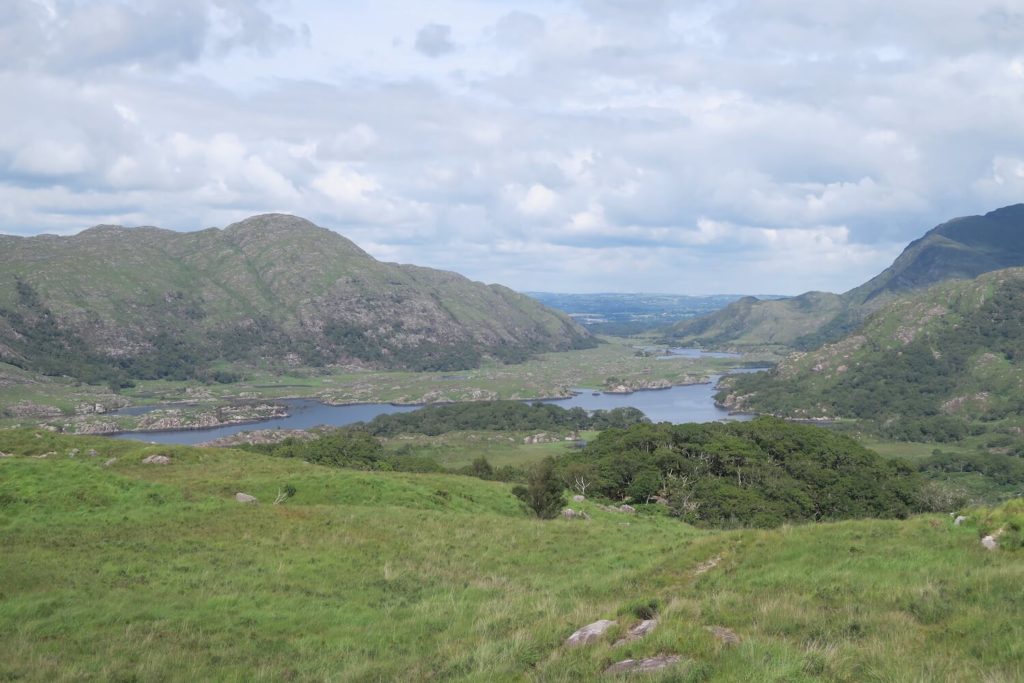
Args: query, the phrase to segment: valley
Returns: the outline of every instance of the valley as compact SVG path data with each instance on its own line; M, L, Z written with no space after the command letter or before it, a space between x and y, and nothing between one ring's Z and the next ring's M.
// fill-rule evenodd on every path
M749 354L743 358L664 356L640 352L635 341L606 337L605 342L587 350L548 353L516 365L493 363L461 371L421 372L302 367L276 371L273 366L230 366L229 372L240 379L223 384L192 380L136 380L135 386L112 392L107 387L31 374L14 367L0 365L0 425L43 424L69 432L98 433L144 429L155 420L176 419L180 428L207 425L226 407L242 405L244 422L259 418L250 406L272 404L279 399L314 399L329 405L384 403L407 405L474 400L569 398L575 388L593 391L626 391L705 383L712 377L742 365L764 366L778 359L770 354ZM182 403L175 415L108 415L121 407Z
M1012 268L922 282L903 256L853 314L849 296L814 293L793 298L544 295L562 310L451 274L381 263L298 218L264 216L187 239L146 228L139 234L168 250L198 239L248 255L246 274L221 264L161 304L145 289L77 281L86 298L70 298L56 275L24 271L9 279L0 346L0 539L9 550L0 565L0 677L17 680L143 679L302 680L595 680L639 664L657 668L649 680L719 681L1016 680L1024 677L1019 591L1024 530L1024 432L1019 371L1023 270ZM179 253L174 264L135 263L181 285L180 263L208 270L211 257ZM281 272L271 252L285 246L317 276ZM238 277L259 285L259 298L219 297L216 290ZM580 647L567 644L570 634L589 623L609 629ZM242 336L223 337L242 305L255 324ZM373 274L373 295L346 287L366 280ZM686 319L667 328L651 320L675 315ZM83 238L88 242L119 232L104 227ZM392 285L397 308L379 308ZM349 326L334 335L323 317Z
M1024 0L895 3L614 0L413 2L409 0L1 0L0 5L0 617L1 683L1024 683Z

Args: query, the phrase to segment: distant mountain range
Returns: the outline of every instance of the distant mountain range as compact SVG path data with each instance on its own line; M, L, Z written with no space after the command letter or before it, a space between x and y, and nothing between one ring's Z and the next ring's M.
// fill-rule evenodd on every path
M680 322L671 328L669 336L678 343L715 347L743 347L771 345L809 350L839 339L862 324L867 316L898 296L950 279L970 279L990 271L1024 265L1024 204L1016 204L979 216L956 218L940 225L909 245L890 267L864 284L841 295L813 291L793 298L770 301L744 298L712 314Z
M676 322L718 311L743 296L734 294L726 294L699 296L647 293L593 293L583 294L540 292L525 292L547 306L566 312L590 331L603 334L624 335L635 334L665 327ZM761 299L776 299L784 297L767 295Z
M136 378L183 378L200 374L216 378L223 361L255 362L272 357L297 365L344 365L423 370L441 370L474 367L487 357L517 362L534 353L592 346L597 341L572 319L506 287L477 283L451 272L379 262L341 235L294 216L268 213L223 228L186 233L151 227L96 226L74 236L0 237L0 361L47 374L63 374L90 381L124 382Z

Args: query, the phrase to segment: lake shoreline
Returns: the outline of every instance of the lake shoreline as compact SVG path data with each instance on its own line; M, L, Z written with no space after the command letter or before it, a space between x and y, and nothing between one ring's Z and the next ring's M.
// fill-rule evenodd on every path
M440 401L425 403L384 403L358 402L331 404L315 398L279 399L288 416L269 419L232 422L222 425L184 426L180 428L148 429L127 429L102 434L112 438L131 439L159 443L196 444L252 429L310 429L321 426L340 427L359 422L368 422L380 414L412 411L428 405L451 405L455 401ZM580 407L588 411L629 407L640 410L654 422L704 422L734 419L746 420L748 416L734 416L714 405L712 388L722 375L712 375L709 379L655 388L639 388L627 394L594 391L581 387L574 387L570 396L554 396L525 399L516 399L527 403L534 402L550 403L564 407Z

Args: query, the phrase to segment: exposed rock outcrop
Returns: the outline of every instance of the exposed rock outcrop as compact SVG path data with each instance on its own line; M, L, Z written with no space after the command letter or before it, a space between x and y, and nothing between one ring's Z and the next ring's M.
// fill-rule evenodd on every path
M625 636L614 643L616 647L642 638L650 633L658 626L658 619L647 619L642 621L630 628Z
M581 628L576 631L565 641L565 645L571 647L579 646L595 642L601 638L607 631L618 623L612 620L599 620Z
M608 674L637 673L646 672L653 672L661 670L680 663L683 657L676 655L663 655L661 656L639 660L631 659L623 660L608 667L603 673Z

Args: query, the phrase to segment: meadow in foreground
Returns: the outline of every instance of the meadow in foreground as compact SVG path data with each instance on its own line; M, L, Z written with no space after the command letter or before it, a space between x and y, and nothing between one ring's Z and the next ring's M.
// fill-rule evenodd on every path
M590 512L592 520L532 520L504 484L451 475L355 472L230 450L171 448L22 431L4 433L0 450L16 454L0 461L0 680L592 680L614 661L665 654L681 654L683 662L651 679L678 681L1012 681L1024 679L1024 565L1018 552L982 550L977 527L955 527L946 516L922 516L903 521L862 521L727 532L699 531L665 515L656 505L632 515L602 511L592 501L574 505ZM597 644L569 650L562 643L575 629L598 619L616 619L620 625ZM653 605L661 622L652 635L615 647L617 636ZM716 641L708 626L728 627L742 639L735 646ZM156 452L171 457L170 465L142 465L141 459ZM258 497L260 505L240 505L232 499L239 490ZM271 502L288 485L296 494L278 506Z

